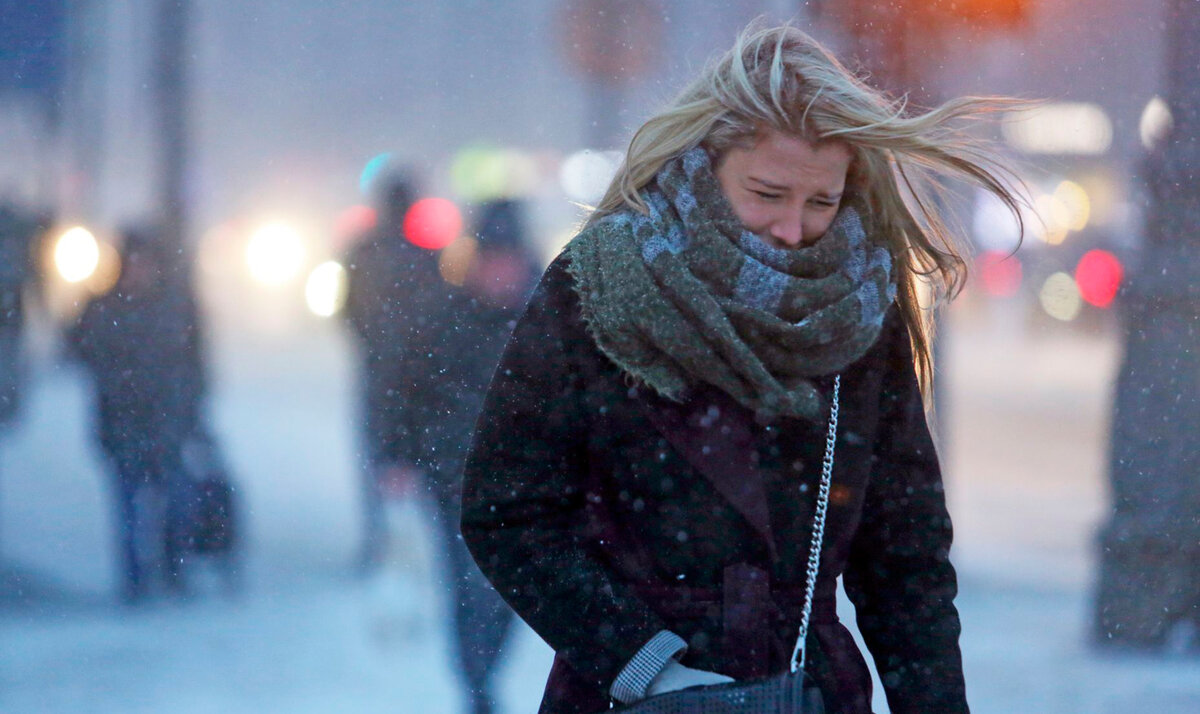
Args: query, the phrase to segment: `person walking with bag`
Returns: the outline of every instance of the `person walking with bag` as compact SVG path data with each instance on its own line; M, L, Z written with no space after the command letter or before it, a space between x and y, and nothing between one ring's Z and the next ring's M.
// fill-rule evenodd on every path
M938 175L961 179L995 193L1016 214L1019 201L1007 187L1008 172L961 130L961 123L1019 103L1014 100L962 98L925 112L913 112L862 82L811 38L793 27L750 27L671 104L636 131L622 166L585 226L548 268L515 330L490 387L465 470L462 533L477 563L510 605L557 652L540 709L545 714L600 712L615 703L633 711L764 711L869 713L872 683L863 656L836 614L836 582L841 575L894 712L967 712L960 651L955 572L948 558L952 535L936 450L927 429L922 388L930 381L930 342L917 297L919 278L952 296L964 278L965 264L924 180Z
M111 290L89 302L67 335L69 344L91 376L95 394L95 425L97 441L110 467L116 515L118 567L122 600L130 605L146 601L158 586L173 596L187 592L185 558L196 532L194 493L183 458L185 444L202 429L206 388L202 329L186 268L163 243L155 225L126 228L122 233L120 276Z

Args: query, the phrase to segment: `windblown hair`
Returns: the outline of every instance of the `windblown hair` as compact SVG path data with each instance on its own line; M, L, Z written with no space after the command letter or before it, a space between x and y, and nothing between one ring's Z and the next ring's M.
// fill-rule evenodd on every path
M732 49L715 61L666 108L643 124L633 137L624 160L588 223L624 208L647 212L638 191L649 183L668 160L702 144L717 163L730 147L752 148L763 130L769 127L811 142L842 141L850 147L853 157L847 181L846 200L857 200L866 209L869 229L889 243L899 278L898 303L911 340L921 386L928 397L932 374L931 321L924 320L919 298L922 282L933 290L934 301L955 296L966 279L965 249L947 227L945 213L934 198L943 178L958 178L993 193L1006 204L1021 225L1019 181L984 141L968 134L965 125L1003 111L1028 107L1025 100L993 97L962 97L925 112L909 113L904 99L893 99L866 84L803 31L790 26L764 28L753 24L740 34Z

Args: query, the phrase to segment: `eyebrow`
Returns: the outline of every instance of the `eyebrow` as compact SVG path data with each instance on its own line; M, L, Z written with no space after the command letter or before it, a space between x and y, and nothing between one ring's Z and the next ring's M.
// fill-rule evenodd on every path
M789 187L782 185L775 184L773 183L757 177L749 176L749 180L757 183L772 190L783 191L789 190Z
M789 191L790 187L773 183L751 175L748 180L755 182L768 189L782 192ZM833 194L821 193L819 195L830 200L836 200L840 199L844 191Z

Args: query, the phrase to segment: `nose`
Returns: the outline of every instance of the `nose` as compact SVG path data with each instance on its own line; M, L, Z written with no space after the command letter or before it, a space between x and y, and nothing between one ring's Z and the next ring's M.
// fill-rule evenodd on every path
M781 215L770 225L770 235L777 241L789 247L796 247L802 242L803 234L803 227L802 212L793 210Z

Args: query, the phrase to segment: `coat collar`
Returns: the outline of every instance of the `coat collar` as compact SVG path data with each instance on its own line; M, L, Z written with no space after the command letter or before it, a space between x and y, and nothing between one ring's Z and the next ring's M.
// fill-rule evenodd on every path
M763 475L757 463L757 451L750 423L753 418L748 411L720 392L714 389L693 395L682 403L675 403L644 389L642 403L649 418L656 428L672 445L749 523L765 539L772 561L778 557L770 520Z

